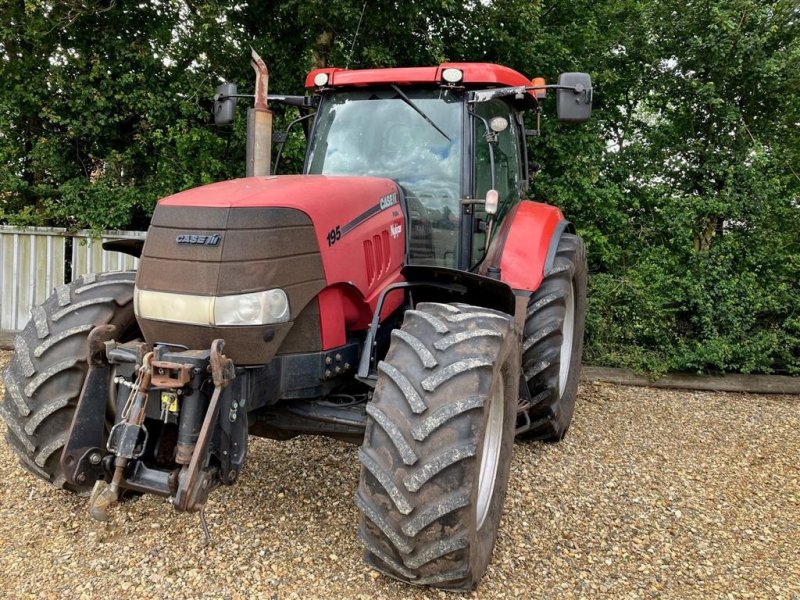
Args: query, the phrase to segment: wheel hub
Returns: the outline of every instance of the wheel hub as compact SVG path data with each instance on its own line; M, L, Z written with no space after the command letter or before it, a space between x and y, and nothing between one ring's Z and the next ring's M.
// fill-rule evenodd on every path
M505 395L504 382L502 374L498 381L495 392L490 399L489 413L484 437L478 481L478 492L476 504L476 517L478 530L482 527L488 514L494 491L503 434L503 429L505 406Z
M572 351L575 313L574 288L572 281L570 281L569 289L565 301L566 307L562 332L562 342L560 352L559 383L559 399L563 396L569 375Z

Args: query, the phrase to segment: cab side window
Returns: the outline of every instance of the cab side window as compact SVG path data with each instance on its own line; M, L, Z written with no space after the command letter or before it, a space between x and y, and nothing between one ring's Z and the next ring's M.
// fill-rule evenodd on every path
M513 111L503 100L497 99L487 102L475 104L475 113L487 121L495 117L504 117L508 123L507 128L497 134L497 141L494 145L496 186L500 198L501 210L507 211L520 197L521 180L519 158L520 154L517 123ZM485 138L486 128L481 118L475 121L475 140L476 154L474 178L476 185L476 197L483 198L491 186L491 170L488 143Z
M504 117L508 123L508 127L497 134L497 140L494 144L495 174L495 187L499 194L498 224L510 209L521 197L520 145L518 125L512 110L503 100L496 99L491 101L475 104L474 112L488 122L495 117ZM491 165L489 151L489 144L486 140L486 127L482 119L475 118L475 159L474 166L475 198L484 198L491 185ZM478 262L483 255L485 244L485 233L481 231L473 233L472 256L472 265ZM481 204L476 204L474 216L476 221L486 223L487 216Z

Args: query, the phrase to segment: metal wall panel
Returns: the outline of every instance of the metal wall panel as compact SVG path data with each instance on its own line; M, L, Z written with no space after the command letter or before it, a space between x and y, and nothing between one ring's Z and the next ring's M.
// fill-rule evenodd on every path
M138 263L134 257L116 252L107 252L102 249L102 242L111 239L144 238L146 232L118 231L104 232L101 239L92 239L90 232L82 231L71 233L64 229L39 227L21 228L0 224L0 330L9 332L22 329L28 321L32 307L45 301L55 288L86 273L135 269ZM71 253L67 252L68 243L72 248Z
M13 331L21 329L29 319L31 307L44 301L50 294L54 288L64 283L66 238L63 230L52 228L22 228L0 225L0 330Z

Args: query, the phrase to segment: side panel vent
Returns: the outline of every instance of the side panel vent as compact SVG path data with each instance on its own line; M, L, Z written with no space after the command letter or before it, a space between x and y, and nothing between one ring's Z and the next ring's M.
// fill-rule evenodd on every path
M368 285L372 285L375 280L375 262L374 257L373 244L371 240L367 239L364 242L365 261L367 274Z
M363 241L364 246L366 269L367 273L368 285L371 285L378 279L387 272L391 262L390 239L388 231L384 230L381 234L375 235L370 239Z

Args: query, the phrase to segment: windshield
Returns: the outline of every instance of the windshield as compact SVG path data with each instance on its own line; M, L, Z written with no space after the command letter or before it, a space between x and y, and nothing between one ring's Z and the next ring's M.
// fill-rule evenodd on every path
M338 92L326 96L318 111L315 136L310 145L307 172L313 174L376 176L395 179L404 188L411 218L411 262L453 266L457 257L461 188L463 98L460 93L441 89L403 89L409 100L436 125L431 124L392 88Z

